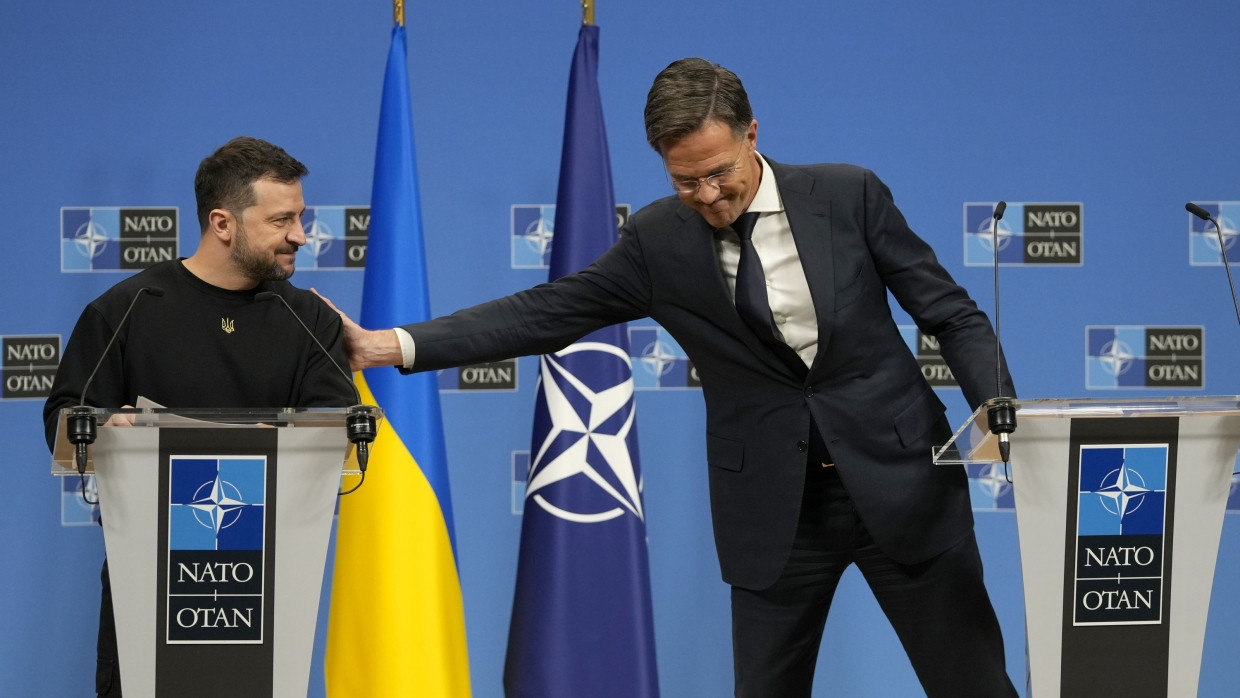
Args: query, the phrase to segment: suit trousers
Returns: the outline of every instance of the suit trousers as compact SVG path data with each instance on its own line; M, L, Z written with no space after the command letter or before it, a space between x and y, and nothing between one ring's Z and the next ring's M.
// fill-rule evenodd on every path
M101 572L101 598L97 644L96 679L96 693L101 698L121 698L122 694L119 671L118 649L108 565L105 558Z
M785 569L774 585L763 590L731 589L736 697L741 698L810 697L823 629L840 578L850 564L857 565L895 631L927 695L932 697L1017 696L1006 671L1001 631L983 582L982 563L974 534L934 558L908 566L889 559L870 538L835 468L811 462L807 467L805 491L794 548Z

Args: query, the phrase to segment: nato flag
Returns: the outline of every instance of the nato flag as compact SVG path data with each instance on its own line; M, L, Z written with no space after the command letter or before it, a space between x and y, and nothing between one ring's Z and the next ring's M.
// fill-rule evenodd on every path
M504 681L507 695L546 698L634 698L658 696L647 552L628 340L625 326L612 326L590 334L558 353L541 357L517 578ZM609 157L597 81L598 28L589 24L581 28L571 70L550 267L551 280L584 268L618 239Z

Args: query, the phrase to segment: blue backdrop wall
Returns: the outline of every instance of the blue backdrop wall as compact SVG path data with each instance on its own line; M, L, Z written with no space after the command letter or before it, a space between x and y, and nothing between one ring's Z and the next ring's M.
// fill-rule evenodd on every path
M599 2L602 89L618 202L639 206L668 193L660 160L644 143L641 112L652 76L675 58L699 54L734 69L746 83L760 124L759 150L784 162L846 161L872 168L888 183L905 215L985 309L993 308L990 268L980 263L968 203L1051 204L1079 225L1058 229L1042 252L1077 256L1011 259L1003 270L1003 336L1021 397L1235 394L1240 391L1240 369L1232 357L1240 338L1217 251L1183 211L1184 201L1217 202L1224 217L1240 207L1238 109L1240 5L1222 0L1183 2L880 2L684 3ZM62 245L62 209L89 209L103 221L112 209L177 207L181 255L197 247L191 179L199 159L236 134L269 138L309 165L305 197L328 221L333 208L368 204L381 82L391 23L390 3L290 2L12 2L0 6L0 336L7 342L65 340L83 305L129 272L92 265L73 242ZM581 17L577 2L481 2L412 4L407 8L411 83L433 311L443 313L541 282L546 271L525 265L524 206L554 204L569 59ZM102 537L50 476L37 396L38 368L6 359L0 430L0 672L10 695L86 695L91 684ZM719 580L707 514L702 403L696 389L672 388L650 377L638 400L660 678L664 696L727 695L732 685L727 590ZM514 452L528 449L536 362L518 360L515 388L442 394L473 682L477 696L499 696L521 518L514 511ZM896 640L858 575L848 575L832 612L818 670L843 682L852 696L916 695L918 685ZM990 585L1007 641L1010 674L1023 684L1025 643L1019 556L1010 496L982 480L976 485L977 525ZM1227 517L1203 659L1201 695L1232 695L1240 679L1240 611L1228 592L1240 577L1240 521ZM1207 347L1156 376L1104 370L1140 364L1140 345L1117 364L1099 361L1087 333L1187 327ZM362 275L309 257L293 282L316 287L356 316ZM968 415L957 389L939 389L956 423ZM1011 236L1037 234L1009 212Z

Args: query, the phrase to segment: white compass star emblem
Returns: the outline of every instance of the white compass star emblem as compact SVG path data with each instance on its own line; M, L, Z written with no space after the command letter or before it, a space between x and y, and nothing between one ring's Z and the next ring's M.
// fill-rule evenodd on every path
M1136 511L1141 505L1145 497L1151 490L1145 487L1144 481L1138 473L1122 465L1121 467L1107 474L1102 481L1102 485L1096 492L1100 499L1102 506L1109 512L1123 519L1127 515Z
M194 494L194 499L188 504L194 511L194 515L200 524L214 530L216 534L236 522L241 514L240 510L247 505L242 499L239 489L231 483L221 479L217 476L214 480L203 483Z
M986 219L978 228L977 233L983 248L993 251L995 248L995 240L998 239L998 247L1001 251L1008 246L1013 236L1011 229L1005 221L1000 221L996 224L990 219Z
M552 355L544 355L541 359L539 390L543 393L551 425L532 460L526 495L546 511L560 518L580 523L594 523L622 516L627 511L643 519L638 475L629 447L628 439L634 427L633 388L631 377L627 376L617 384L594 389L565 366L564 359L578 352L596 352L610 355L609 360L621 360L631 371L630 358L615 345L596 342L580 342ZM551 502L552 496L543 494L551 485L582 478L592 484L603 500L611 503L601 511L589 512L572 511Z
M103 226L91 220L79 227L75 232L74 243L81 253L91 259L98 257L110 241Z
M665 343L656 340L650 344L643 350L641 360L644 366L652 373L657 376L662 376L669 372L675 364L677 358Z
M1106 343L1101 349L1097 357L1106 371L1112 375L1118 376L1124 373L1132 366L1134 357L1131 349L1123 342L1117 339Z
M312 251L315 258L319 257L331 247L335 238L331 229L328 225L320 220L315 219L308 228L304 229L306 240L305 246Z
M530 248L537 251L545 260L550 250L554 236L552 223L542 214L537 219L527 226L522 236Z

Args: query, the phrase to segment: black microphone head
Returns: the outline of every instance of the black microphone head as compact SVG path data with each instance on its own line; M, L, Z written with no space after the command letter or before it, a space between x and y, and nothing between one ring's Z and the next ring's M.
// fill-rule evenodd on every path
M268 301L274 299L278 297L277 293L273 291L265 291L257 293L254 297L254 301Z
M161 297L165 295L165 291L161 288L157 287L144 287L144 291L148 294L155 297Z
M1213 218L1210 213L1200 206L1192 202L1185 203L1185 209L1192 214L1203 220L1209 221Z
M994 220L997 221L1002 218L1006 208L1006 201L1001 201L996 204L993 215Z

